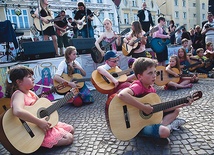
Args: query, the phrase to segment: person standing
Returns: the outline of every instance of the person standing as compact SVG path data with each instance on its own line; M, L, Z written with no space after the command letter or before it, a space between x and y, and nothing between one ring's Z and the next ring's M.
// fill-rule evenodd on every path
M75 23L71 17L70 18L69 16L68 21L73 28L73 38L77 38L78 36L78 31L77 24Z
M58 46L60 50L60 56L63 56L64 55L63 46L65 47L65 48L69 46L68 41L68 37L66 32L68 27L69 27L68 24L65 14L65 12L63 9L60 13L55 19L60 18L63 20L55 21L55 23L57 38Z
M168 28L168 30L170 34L174 32L176 28L176 27L173 20L170 20L170 24ZM172 34L170 40L171 44L175 44L175 33L173 36Z
M146 2L143 2L142 5L142 9L138 11L137 17L138 15L139 19L140 24L141 22L142 29L146 32L148 32L150 28L150 26L154 26L154 24L152 18L151 13L150 11L146 9L147 5Z
M158 21L158 25L157 26L159 30L153 33L153 38L157 38L168 39L166 38L170 39L170 35L168 35L164 34L165 30L164 32L163 26L166 24L165 19L164 17L159 17ZM156 53L157 58L158 62L158 65L162 66L160 65L164 66L166 65L165 62L167 59L168 61L168 52L166 44L165 46L164 44L165 48L161 53ZM156 52L155 50L154 52Z
M52 13L51 12L48 8L48 0L40 0L40 8L37 8L34 13L36 17L36 18L40 18L41 21L45 24L49 24L49 20L48 20L45 18L49 16L52 17ZM50 26L45 29L43 29L44 38L45 42L47 40L49 40L49 37L50 35L53 41L54 47L56 52L56 56L58 56L58 49L57 38L55 33L54 26ZM41 31L40 34L41 36Z
M92 26L93 16L93 12L89 9L86 8L84 3L83 2L79 2L78 5L78 10L75 15L74 18L74 20L77 24L77 26L82 35L83 38L94 38L94 31Z
M208 22L205 23L202 29L202 32L201 33L205 35L205 43L209 42L213 42L211 43L214 44L214 25L213 14L210 12L208 12L208 17L207 15Z

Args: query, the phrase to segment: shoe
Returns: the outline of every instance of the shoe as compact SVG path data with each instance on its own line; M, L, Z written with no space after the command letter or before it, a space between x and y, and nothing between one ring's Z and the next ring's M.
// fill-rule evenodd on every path
M176 91L177 89L177 87L175 86L169 86L168 88L169 90L173 90Z
M169 144L170 142L169 138L153 138L153 143L159 146L164 146Z
M209 78L214 78L214 73L211 73L209 74L208 75Z
M181 118L177 118L170 124L171 130L179 130L179 127L186 123L187 122L183 119Z

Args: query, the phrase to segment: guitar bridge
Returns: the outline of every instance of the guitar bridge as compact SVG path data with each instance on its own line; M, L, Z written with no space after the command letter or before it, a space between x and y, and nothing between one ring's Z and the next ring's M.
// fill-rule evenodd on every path
M127 105L123 106L124 117L126 125L126 128L130 128L130 126L129 115L127 110L127 106L125 106Z

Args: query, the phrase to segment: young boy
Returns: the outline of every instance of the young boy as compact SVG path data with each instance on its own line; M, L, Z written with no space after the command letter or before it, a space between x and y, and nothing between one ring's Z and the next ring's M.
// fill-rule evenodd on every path
M133 68L136 78L137 76L137 80L132 83L129 87L124 89L119 92L118 97L125 102L140 109L141 110L146 114L148 114L152 113L153 109L149 104L143 104L134 98L133 96L137 97L144 96L150 93L156 93L156 91L152 85L154 84L156 77L156 63L154 60L147 58L137 58L133 64ZM165 138L169 137L171 129L178 129L178 127L184 124L186 120L175 118L178 116L179 110L180 107L187 106L187 104L182 104L182 105L171 108L165 111L161 124L157 124L151 125L145 127L140 131L139 135L156 138ZM189 99L189 104L191 104L193 99Z
M119 59L117 54L115 52L111 51L107 51L104 56L104 58L105 64L98 67L97 70L98 72L110 80L114 83L115 87L116 88L114 93L115 93L120 90L129 86L130 84L130 82L127 82L119 83L117 79L112 76L112 75L107 71L115 67L117 67ZM134 74L129 76L128 77L127 81L131 81L133 77L134 78L135 77ZM111 95L111 93L108 94Z
M192 56L193 54L193 49L194 48L190 47L189 48L188 41L185 37L183 40L182 38L182 48L184 48L185 49L188 56Z
M214 73L209 72L213 69L214 65L214 64L213 60L209 59L205 56L204 55L204 49L202 48L200 48L196 50L197 55L195 56L190 57L191 60L195 60L203 62L202 63L202 65L197 68L196 67L196 72L201 73L209 74L208 75L208 77L213 78L214 78Z

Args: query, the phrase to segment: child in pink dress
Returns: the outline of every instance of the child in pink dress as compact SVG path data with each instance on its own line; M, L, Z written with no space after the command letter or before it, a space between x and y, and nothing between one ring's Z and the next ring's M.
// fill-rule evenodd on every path
M48 121L45 120L46 117L42 118L38 118L31 114L31 113L24 109L25 106L32 106L39 99L37 95L32 91L31 90L34 86L33 72L30 68L23 66L19 66L12 68L10 71L10 79L12 82L12 91L14 92L11 98L11 106L13 110L13 114L21 119L35 124L45 132L45 137L41 146L49 148L51 148L54 146L70 145L73 141L73 137L74 129L71 125L59 122L58 121L57 125L51 128L50 129L51 125Z

